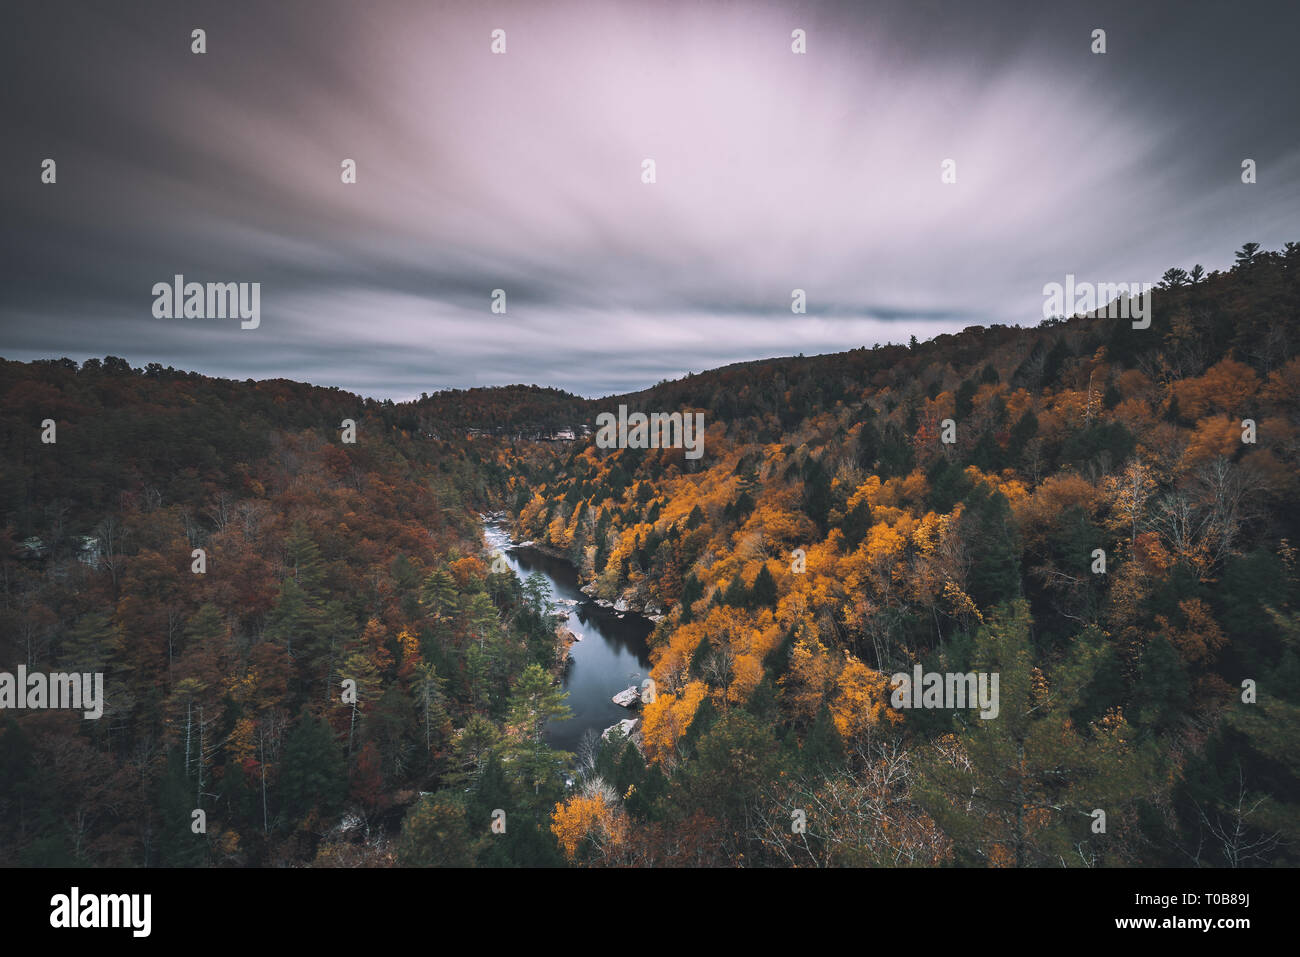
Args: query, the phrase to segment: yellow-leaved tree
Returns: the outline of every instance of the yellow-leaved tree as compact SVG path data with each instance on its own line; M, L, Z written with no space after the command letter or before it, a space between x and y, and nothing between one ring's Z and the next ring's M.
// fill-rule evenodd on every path
M689 728L697 710L707 693L707 685L698 679L689 682L679 695L660 693L654 700L644 706L642 727L647 758L652 761L661 761L672 753L676 743Z
M551 828L559 845L568 859L604 857L627 840L627 820L621 808L601 788L588 795L578 795L563 803L556 803L552 817Z
M894 725L902 721L901 713L890 706L890 688L888 675L870 668L846 650L844 665L837 679L835 693L830 705L831 715L837 730L846 743L850 743L883 721Z

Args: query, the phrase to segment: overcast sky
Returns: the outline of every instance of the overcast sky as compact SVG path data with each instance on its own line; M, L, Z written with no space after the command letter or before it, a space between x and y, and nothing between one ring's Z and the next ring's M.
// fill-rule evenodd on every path
M7 0L0 43L0 357L117 356L240 379L282 376L398 400L440 388L525 382L603 396L743 359L829 352L996 323L1033 325L1040 322L1045 282L1154 282L1169 265L1227 268L1241 243L1300 240L1300 6L1297 2L937 3L590 2L93 2ZM261 282L261 327L243 331L236 320L154 319L152 287L180 273L189 281ZM790 313L792 289L807 290L807 315ZM1242 159L1258 162L1257 184L1241 183ZM191 53L191 30L206 29L207 53ZM341 183L343 159L357 160L357 183ZM41 183L43 159L56 159L57 183ZM1091 53L1093 29L1106 29L1106 54ZM790 51L794 29L806 30L807 54ZM506 315L489 311L496 288L506 290ZM491 53L493 29L506 31L506 54ZM957 183L941 183L943 160L955 160ZM641 182L645 158L655 160L657 183Z

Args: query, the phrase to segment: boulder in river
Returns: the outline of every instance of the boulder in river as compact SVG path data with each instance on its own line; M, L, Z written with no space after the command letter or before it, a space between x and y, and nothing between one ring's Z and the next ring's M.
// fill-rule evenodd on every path
M625 737L630 738L639 722L638 718L625 719L605 729L602 733L602 739L607 740L610 733L616 728L620 728Z
M639 689L635 686L630 686L612 697L614 703L626 708L632 708L640 699Z

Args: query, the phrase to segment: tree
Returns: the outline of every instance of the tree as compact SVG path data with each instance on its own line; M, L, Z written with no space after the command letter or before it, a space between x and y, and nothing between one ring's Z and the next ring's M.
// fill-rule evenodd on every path
M421 720L426 755L431 755L445 744L452 732L451 722L443 703L445 697L444 680L438 674L435 666L431 663L422 663L417 666L413 689Z
M700 741L694 757L680 772L683 809L699 809L715 819L732 825L742 833L765 784L777 777L782 769L778 745L769 726L762 726L750 715L742 710L733 710L721 716ZM725 860L738 860L745 846L743 841L732 837L728 828L719 844Z
M1246 242L1234 255L1236 268L1247 268L1254 265L1257 260L1260 244L1256 242Z
M768 567L765 563L758 572L751 590L749 606L757 608L775 608L777 600L777 584Z
M1102 648L1094 641L1076 640L1067 659L1049 674L1035 663L1027 602L1019 601L995 609L976 637L971 661L976 672L999 675L998 716L986 719L974 711L956 713L957 732L940 737L921 756L922 780L917 791L922 803L957 846L959 855L969 862L997 866L1092 864L1105 854L1104 845L1091 839L1092 812L1100 807L1114 823L1122 819L1122 809L1152 792L1154 763L1149 752L1133 743L1133 732L1117 708L1084 730L1071 719L1102 659Z
M437 621L441 621L455 612L457 596L454 580L445 569L436 569L425 578L420 595L420 602L428 614Z
M567 720L572 714L565 702L568 693L556 687L550 675L539 665L535 663L529 665L520 676L509 699L506 724L507 729L503 752L513 777L535 794L540 794L544 786L553 786L559 779L563 762L572 756L565 753L553 751L544 741L544 729L549 722Z
M528 575L523 584L523 592L526 603L540 616L544 619L548 619L553 612L554 607L551 601L551 589L545 575L538 571L534 571Z
M844 758L844 745L828 707L824 702L817 712L816 717L801 749L801 758L806 769L814 772L830 769L840 764Z
M368 705L382 695L382 685L375 667L369 656L359 650L349 655L343 662L341 667L340 678L354 683L355 693L348 704L349 716L347 755L352 756L358 724L363 713L363 705Z
M465 620L470 631L477 636L480 650L489 636L494 636L500 622L498 610L488 595L483 592L476 592L470 598L464 610Z
M679 739L686 733L707 693L707 686L701 681L690 681L678 695L660 690L653 702L644 705L642 730L648 760L663 760L671 755Z
M565 855L572 861L578 859L586 861L608 858L627 840L627 819L612 789L598 781L585 788L583 793L555 805L550 828Z
M819 461L810 459L805 468L803 502L804 511L817 525L824 535L828 527L828 516L833 503L831 492L831 476Z
M738 608L747 607L750 603L750 597L749 590L745 585L742 575L738 571L733 577L727 588L718 595L722 604Z
M472 837L463 801L454 792L441 791L425 795L412 807L403 820L397 851L399 861L403 866L420 867L474 867L485 836Z
M284 812L292 822L314 823L338 810L347 792L347 769L344 754L327 723L304 712L286 739L279 782Z
M868 734L878 725L902 722L900 711L889 707L889 677L869 668L859 660L846 652L844 664L838 675L836 693L830 710L835 726L842 739L851 741Z
M192 867L201 865L207 857L207 842L205 837L194 833L192 827L192 812L195 807L193 788L185 763L185 757L178 748L173 748L167 753L166 766L160 782L158 804L160 819L160 836L158 852L164 867Z

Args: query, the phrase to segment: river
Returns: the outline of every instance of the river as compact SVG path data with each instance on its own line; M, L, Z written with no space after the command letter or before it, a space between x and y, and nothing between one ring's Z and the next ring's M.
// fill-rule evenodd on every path
M570 562L527 547L511 547L509 533L498 520L486 520L483 534L491 550L501 550L510 569L521 581L534 571L541 573L549 584L556 610L567 612L567 627L582 639L570 646L571 661L563 680L563 689L568 692L567 703L573 714L569 720L547 724L546 738L551 747L573 753L588 728L600 732L623 719L637 716L638 712L621 707L611 700L613 695L635 684L639 689L642 679L649 675L648 638L655 624L636 612L619 613L595 603L580 591L577 571Z

